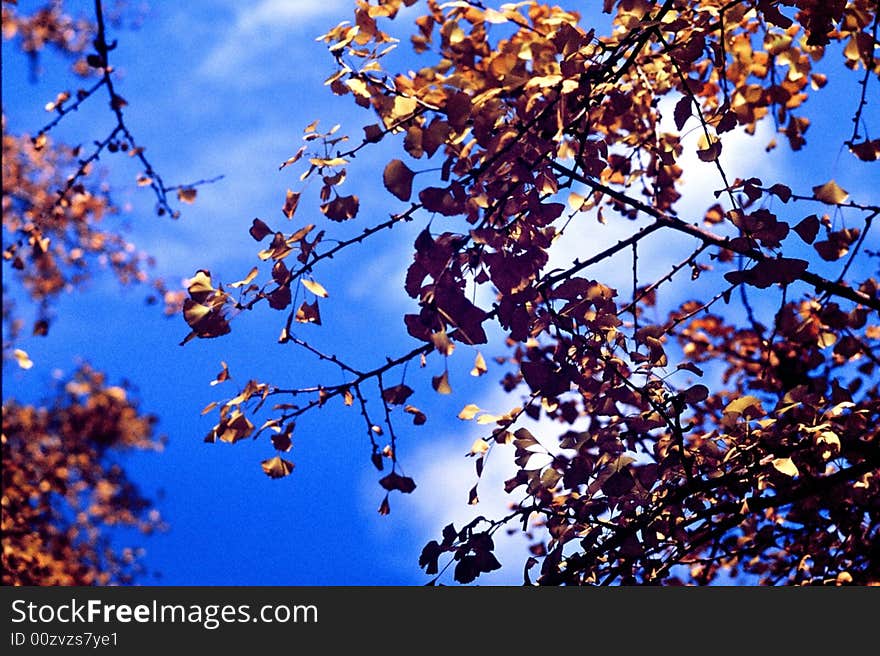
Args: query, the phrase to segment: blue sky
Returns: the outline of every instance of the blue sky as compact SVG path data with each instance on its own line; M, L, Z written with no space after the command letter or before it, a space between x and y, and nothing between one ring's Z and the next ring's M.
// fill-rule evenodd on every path
M463 456L481 430L454 417L466 402L500 413L508 401L494 383L502 374L497 366L478 382L466 374L474 359L463 346L452 364L453 397L435 396L423 383L443 365L431 360L412 402L429 414L426 426L401 430L399 449L405 471L420 485L413 495L391 495L392 515L382 518L376 511L383 494L369 460L370 447L357 411L334 406L303 418L294 435L294 475L276 482L265 477L258 462L274 454L266 438L231 445L201 442L215 420L198 414L211 401L231 397L250 377L289 386L321 379L336 383L339 375L290 345L275 344L285 315L267 310L238 316L230 336L177 346L188 330L181 318L167 319L143 303L144 289L122 289L106 275L95 278L87 289L62 297L48 338L24 338L21 344L36 364L32 370L4 369L4 393L30 402L43 397L56 369L70 372L81 355L116 381L125 377L137 387L143 410L157 414L170 443L162 454L134 454L125 460L132 477L154 496L171 530L146 540L146 566L163 574L158 583L190 585L262 585L421 584L427 580L416 564L421 547L449 521L471 517L475 510L466 504L474 463ZM168 184L224 175L222 182L200 189L196 205L184 207L179 221L154 216L150 193L131 184L139 171L125 156L106 160L117 203L132 206L123 218L133 242L156 257L158 273L174 285L203 267L225 283L242 278L256 262L256 245L246 233L254 216L290 231L281 211L286 188L299 189L298 171L277 166L299 148L303 127L320 116L324 128L341 122L342 132L357 136L369 117L347 98L337 98L321 83L333 70L331 57L314 37L351 15L348 0L153 2L139 29L114 31L120 47L112 54L122 77L117 89L128 101L127 122ZM364 366L413 347L400 318L414 306L401 289L412 241L422 226L414 223L375 238L368 248L341 255L315 274L332 295L321 307L323 327L300 327L298 335ZM877 202L876 166L860 165L838 146L851 127L845 118L853 109L836 101L851 88L831 75L828 88L809 101L814 122L806 151L794 156L783 146L754 168L771 131L726 141L723 157L731 175L759 174L767 182L784 181L801 193L833 177L857 199ZM58 91L76 84L51 55L43 60L45 71L37 83L28 82L26 62L4 41L3 104L13 132L35 131L48 119L42 108ZM352 166L345 188L361 197L363 220L378 221L395 210L381 184L381 169L395 149L384 143ZM100 138L111 118L99 98L62 122L55 137L74 142ZM701 216L718 181L713 169L691 154L681 210ZM631 224L601 227L591 219L562 243L550 266L571 261L588 242L616 240ZM503 450L491 457L481 488L480 512L490 516L504 509L505 495L491 493L511 471ZM499 553L505 568L480 583L521 582L522 541L514 538ZM657 243L641 260L660 271L691 244ZM625 285L630 272L613 261L592 275ZM320 222L320 212L304 198L295 221ZM224 360L233 380L215 388L209 385ZM70 2L72 10L87 13L91 2ZM498 345L483 350L488 359L503 352ZM334 227L336 237L359 226ZM876 126L876 104L865 117Z

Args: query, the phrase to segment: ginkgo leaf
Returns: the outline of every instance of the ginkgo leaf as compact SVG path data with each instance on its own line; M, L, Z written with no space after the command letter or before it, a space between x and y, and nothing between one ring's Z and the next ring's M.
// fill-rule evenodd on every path
M286 160L279 166L279 170L281 170L287 166L291 165L295 163L302 157L306 150L307 146L301 146L297 152L292 156Z
M312 304L305 302L302 303L295 316L295 321L302 323L313 323L317 325L321 325L321 318L317 300Z
M799 470L791 458L777 458L772 461L772 465L776 470L785 475L791 477L795 477L799 475Z
M830 205L835 205L845 202L850 195L843 189L832 179L825 184L813 187L813 194L816 199Z
M416 487L416 485L412 478L401 476L394 472L393 472L378 481L382 487L389 491L396 490L406 493L411 493Z
M267 224L258 218L253 218L252 225L249 230L250 235L257 241L264 239L267 235L272 234L272 231Z
M294 463L284 459L279 456L274 457L264 461L261 464L263 470L266 475L273 479L283 478L289 475L294 470Z
M282 208L282 212L288 219L292 218L298 206L300 197L300 193L287 189L285 202Z
M720 140L707 140L704 135L702 135L698 146L697 154L700 160L704 162L714 162L720 156L722 149L722 144Z
M464 420L472 420L481 410L477 405L473 404L468 404L457 415L459 419Z
M13 352L14 357L19 367L26 370L32 368L34 363L29 357L26 351L19 349L15 349Z
M254 280L258 274L258 267L253 267L246 277L239 281L229 284L229 287L234 288L239 288L246 285L250 284Z
M441 394L447 395L453 392L448 380L448 372L444 371L441 375L432 377L432 385L435 391Z
M419 409L414 406L410 405L406 405L404 408L404 412L408 413L413 415L413 424L419 426L425 424L427 420L426 414Z
M305 278L301 278L302 284L311 292L315 295L326 299L329 295L325 288L321 284L316 281L307 279Z
M339 222L348 220L353 218L357 215L359 206L358 196L354 195L348 196L339 196L328 202L320 206L321 211L331 220Z
M485 439L481 438L477 438L472 444L468 454L469 456L477 455L485 453L489 450L490 445Z
M481 353L478 351L475 360L474 366L470 372L470 376L480 377L488 371L485 359Z
M676 104L674 110L674 119L676 127L680 132L691 115L692 100L690 96L684 94Z
M223 382L230 379L230 376L228 368L227 363L221 361L221 370L210 384L212 387Z
M819 218L815 215L810 215L801 220L793 229L801 238L805 242L808 244L812 244L817 236L820 226Z
M740 415L750 414L753 416L759 416L764 414L760 400L754 396L748 395L733 400L724 408L723 412L739 416Z
M239 410L235 410L227 417L222 420L215 428L213 433L221 442L234 443L246 438L253 432L254 426L246 416Z
M277 451L286 452L290 451L293 445L289 432L283 432L272 435L271 440L273 446Z
M177 194L178 199L182 202L189 204L193 204L195 202L197 195L197 190L194 188L188 187L185 187L178 189Z
M385 402L394 405L401 405L405 404L407 400L413 393L413 389L404 384L394 386L384 389L382 393L382 397Z
M411 197L414 172L407 167L405 163L398 159L392 159L386 166L383 173L383 182L385 186L394 196L403 201L408 201Z

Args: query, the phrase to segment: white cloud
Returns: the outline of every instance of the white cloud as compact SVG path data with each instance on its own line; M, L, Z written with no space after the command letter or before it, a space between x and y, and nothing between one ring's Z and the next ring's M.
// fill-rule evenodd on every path
M235 3L235 16L233 25L218 39L218 43L206 56L199 66L198 71L201 75L243 87L253 87L277 80L276 68L260 64L268 59L280 56L291 57L291 51L307 44L313 45L316 36L347 16L350 3L346 0L262 0L254 5L246 3ZM265 76L259 71L266 71Z

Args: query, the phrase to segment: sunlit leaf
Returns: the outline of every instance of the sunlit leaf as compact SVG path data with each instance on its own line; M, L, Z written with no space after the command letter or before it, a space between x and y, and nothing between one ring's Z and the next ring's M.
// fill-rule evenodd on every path
M325 288L321 284L316 281L307 279L305 278L301 278L302 284L311 292L318 297L327 298L329 295Z
M261 464L263 470L266 475L273 479L283 478L289 475L294 470L294 463L291 462L284 459L279 456L274 457L264 461Z
M848 199L849 194L843 189L832 179L825 184L813 187L813 193L815 198L827 204L832 205L843 203Z
M772 461L773 467L778 471L783 474L790 477L795 477L799 475L799 470L791 458L777 458Z
M254 280L258 274L258 267L253 267L244 279L237 281L228 285L232 288L239 288L246 285L250 284Z
M32 368L34 363L29 357L26 351L19 349L14 349L13 354L16 361L19 367L26 370Z
M458 418L464 420L472 420L481 410L477 405L473 404L468 404L458 413Z
M481 376L488 371L485 359L484 358L481 353L477 352L475 359L474 366L470 372L470 375L477 377Z

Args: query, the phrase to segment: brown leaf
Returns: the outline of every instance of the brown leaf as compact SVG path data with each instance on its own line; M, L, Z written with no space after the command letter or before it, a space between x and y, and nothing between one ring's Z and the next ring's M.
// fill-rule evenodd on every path
M401 476L395 472L393 472L379 480L380 485L387 490L391 491L396 490L406 493L410 493L414 491L416 485L412 478Z
M197 190L194 188L189 188L185 187L177 190L177 195L179 201L189 204L194 204L197 194Z
M272 435L271 440L273 446L277 451L287 452L291 449L293 444L289 432L283 432Z
M712 162L718 159L721 153L722 149L721 141L716 141L706 144L704 140L704 146L698 149L697 154L700 160L704 162Z
M292 218L298 206L300 197L300 193L288 189L286 193L286 199L282 211L288 219Z
M302 303L295 316L295 321L302 323L313 323L317 325L321 325L321 319L317 300L312 304L305 302Z
M793 229L801 238L805 242L808 244L812 244L816 237L820 227L820 223L816 215L810 215L799 222Z
M252 225L249 230L250 235L257 241L260 241L273 232L268 226L268 225L258 218L253 218Z
M223 382L230 379L230 376L228 368L227 363L221 360L221 370L210 384L212 387Z
M348 220L354 218L357 214L359 207L359 201L356 195L338 196L328 203L321 205L321 210L329 219L339 222Z
M289 285L280 285L275 290L265 295L269 302L270 307L277 310L283 310L291 303L292 299L291 289Z
M413 390L408 386L404 384L400 384L393 387L387 388L382 392L382 397L385 402L394 405L403 405L413 393Z
M292 473L295 464L278 456L274 457L264 461L261 464L263 470L266 475L273 479L283 478Z
M678 101L674 109L674 119L676 127L680 132L691 115L691 111L692 101L690 96L684 95Z
M406 405L404 408L404 412L408 413L413 415L413 424L418 426L422 425L426 423L427 419L426 415L422 411L415 407L411 405Z
M780 258L768 258L760 262L750 269L742 271L735 271L724 274L725 279L734 284L744 283L763 289L777 283L785 285L790 283L797 279L807 270L808 264L805 260L778 257Z
M851 152L859 159L866 162L880 160L880 139L875 139L857 143L850 143L849 146Z
M403 201L408 201L411 197L414 172L407 167L405 163L398 159L393 159L386 165L383 175L383 182L385 186L394 196Z
M472 106L472 102L470 96L462 91L458 91L450 96L447 100L446 109L449 125L455 129L460 130L466 125L467 121L471 114Z

